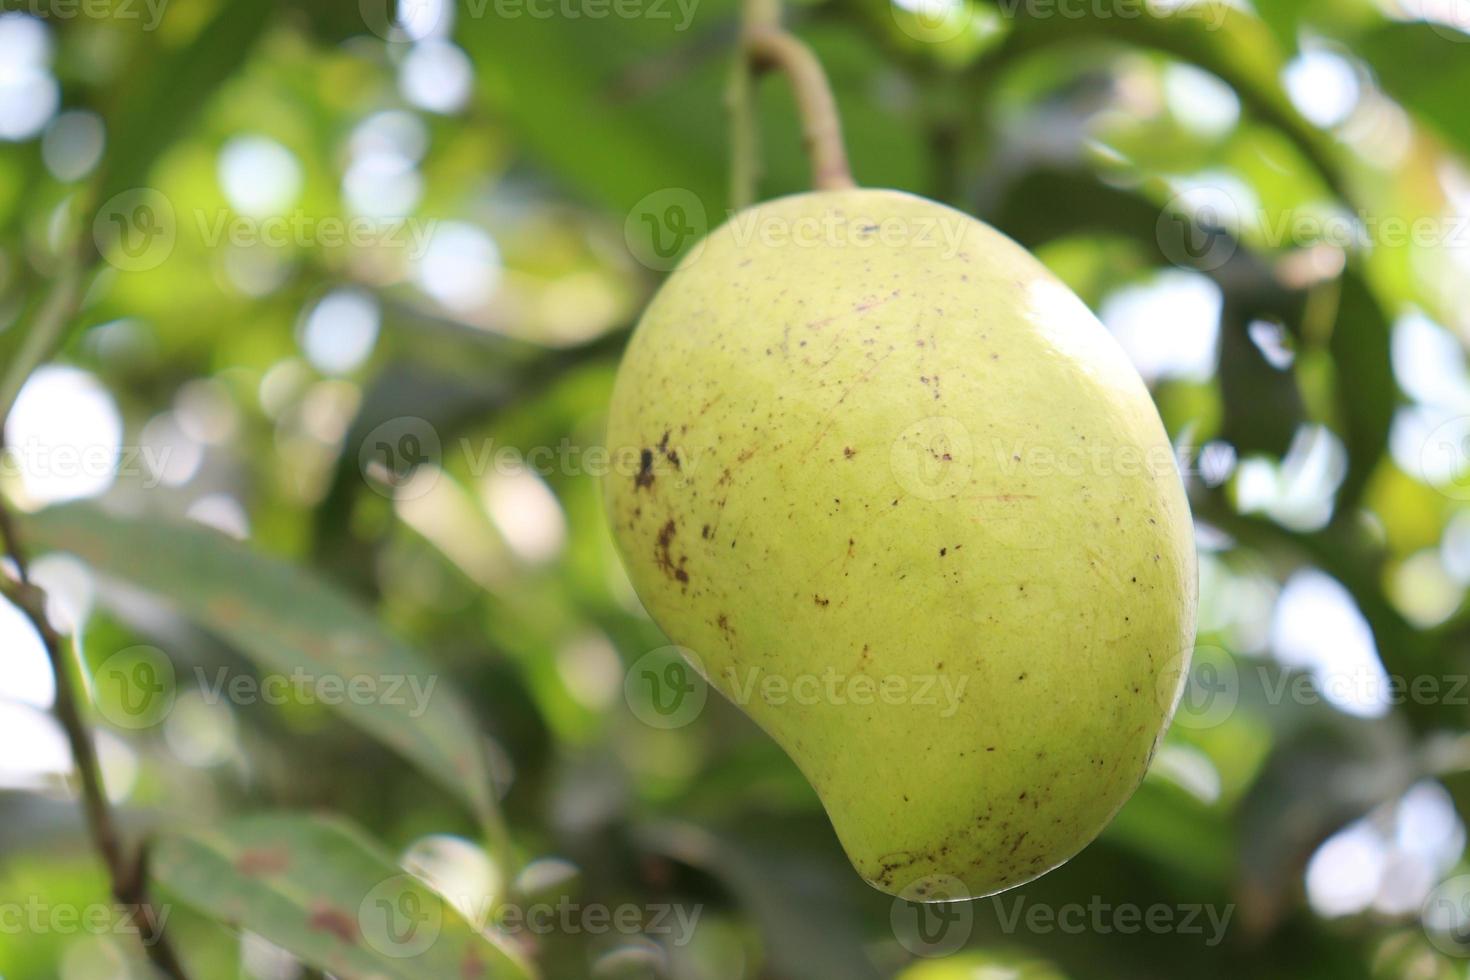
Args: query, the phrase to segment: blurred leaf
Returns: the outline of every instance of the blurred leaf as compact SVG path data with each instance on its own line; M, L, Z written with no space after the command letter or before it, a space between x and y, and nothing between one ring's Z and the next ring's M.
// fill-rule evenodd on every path
M501 845L504 836L477 725L457 694L447 688L437 670L379 626L372 612L308 572L262 555L206 527L168 523L154 519L114 517L87 503L48 508L26 520L28 537L41 547L74 553L106 574L170 600L182 614L233 645L266 669L287 673L302 670L315 677L338 676L348 691L355 678L366 678L385 696L371 699L343 697L336 706L344 717L418 765L468 803ZM402 695L386 697L386 683L399 683ZM416 708L419 697L433 705L419 717Z
M221 827L164 837L152 851L150 870L155 881L179 899L235 927L258 934L314 966L348 980L390 978L521 978L533 975L529 967L505 945L468 923L452 905L415 877L401 870L377 844L352 826L332 818L266 814L239 819Z
M1459 35L1460 45L1451 39L1456 33L1452 28L1424 23L1390 23L1354 41L1354 50L1370 63L1381 87L1390 95L1436 129L1464 155L1470 156L1470 114L1465 113L1464 98L1470 87L1470 61L1466 49L1470 36Z
M851 980L875 979L878 974L862 950L856 896L871 900L879 896L858 880L842 857L823 815L807 821L786 820L775 826L755 814L744 814L737 829L716 831L687 824L661 823L641 827L638 838L648 850L702 868L724 881L760 926L768 941L772 976L796 978L838 976Z
M488 16L465 19L458 36L481 70L481 83L531 152L555 174L614 210L657 216L684 199L670 196L674 189L690 190L701 206L709 229L721 224L727 204L728 158L725 92L736 32L736 5L726 2L688 5L688 23L682 5L650 6L645 17L575 17ZM800 32L825 65L842 112L850 157L859 180L871 186L913 187L923 172L923 137L914 112L874 84L875 69L882 80L880 53L863 33L844 25L820 24ZM773 75L758 87L763 198L807 188L810 182L793 101L784 80ZM697 232L701 215L692 215Z
M1205 890L1227 882L1236 854L1227 835L1224 815L1173 787L1146 781L1103 832L1103 838L1126 846L1161 866L1171 868L1178 877L1180 888Z
M1336 411L1348 457L1348 471L1338 495L1338 513L1351 519L1378 462L1385 454L1394 413L1399 398L1390 355L1390 324L1387 316L1358 270L1350 269L1338 280L1337 315L1328 344L1336 370Z
M497 107L506 114L531 151L552 168L614 209L627 210L650 192L668 188L690 189L713 215L713 202L723 200L724 157L720 103L728 45L708 34L710 13L690 30L681 30L682 14L671 4L667 21L647 18L568 19L494 15L465 19L459 38L481 69L480 81L495 94Z
M106 202L117 194L144 185L153 164L187 128L217 89L236 74L273 19L276 9L275 0L225 1L217 15L192 39L162 57L160 64L150 65L143 74L145 82L128 86L122 99L106 122L113 137L100 179L99 202ZM156 60L151 51L147 60Z

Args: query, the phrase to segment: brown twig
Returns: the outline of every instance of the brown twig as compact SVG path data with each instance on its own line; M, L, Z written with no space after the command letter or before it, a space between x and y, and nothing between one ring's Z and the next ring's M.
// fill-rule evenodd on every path
M64 638L55 630L46 612L46 596L31 580L28 559L14 517L0 494L0 530L5 552L16 568L15 581L0 573L0 592L26 616L42 640L55 676L54 713L66 734L80 783L81 799L91 839L106 868L114 898L125 907L136 909L146 932L141 936L148 958L169 978L187 980L181 964L162 932L162 924L146 895L145 849L140 848L137 859L131 861L126 857L103 783L94 741L79 707ZM0 438L0 454L5 450Z
M856 186L850 170L835 100L823 68L810 48L790 34L779 29L761 28L747 35L746 48L758 67L775 67L784 72L793 88L802 122L805 147L812 166L813 186L820 190L850 189Z
M835 99L822 65L807 46L780 26L780 0L746 0L743 11L739 50L726 97L731 117L731 203L737 210L753 204L759 168L758 135L753 104L754 77L757 71L775 68L783 72L792 86L802 123L804 146L811 164L813 187L819 190L849 189L856 186L850 171Z

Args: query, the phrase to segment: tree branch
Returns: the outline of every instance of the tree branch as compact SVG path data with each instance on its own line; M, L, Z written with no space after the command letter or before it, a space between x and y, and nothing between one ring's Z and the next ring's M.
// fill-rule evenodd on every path
M165 975L176 980L187 980L181 964L162 932L162 923L147 896L143 848L131 862L124 852L109 801L106 795L94 742L80 710L64 639L52 625L46 613L46 596L31 580L28 558L13 515L0 494L0 531L5 552L16 568L16 580L0 573L0 592L21 611L40 635L55 677L54 714L64 730L78 774L81 800L90 837L108 872L113 897L124 906L135 908L146 931L141 937L148 957ZM5 450L0 438L0 454Z

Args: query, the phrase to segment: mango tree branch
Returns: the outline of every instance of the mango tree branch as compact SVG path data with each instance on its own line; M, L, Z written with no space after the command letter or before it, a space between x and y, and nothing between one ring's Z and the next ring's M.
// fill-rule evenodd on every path
M103 783L94 743L81 711L73 682L72 665L66 651L66 642L52 625L46 611L46 596L31 580L28 558L14 518L0 493L0 554L9 557L15 568L15 580L0 572L0 592L28 619L43 642L55 679L54 713L65 732L79 780L81 800L90 837L108 873L113 896L120 904L136 910L145 931L141 937L150 960L164 975L179 980L187 977L176 955L162 934L162 923L147 898L142 849L136 861L126 857ZM0 383L0 455L4 452L4 424L23 384L35 368L51 355L77 311L82 291L80 261L74 254L59 272L15 358Z

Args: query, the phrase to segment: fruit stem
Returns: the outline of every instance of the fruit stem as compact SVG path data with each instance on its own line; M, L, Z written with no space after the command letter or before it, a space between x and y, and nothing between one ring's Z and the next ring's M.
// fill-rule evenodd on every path
M819 190L849 189L856 186L850 170L836 103L823 67L811 49L792 35L780 29L758 28L746 34L746 51L757 68L776 67L785 73L793 89L802 121L805 150L811 162L813 187Z
M758 132L753 104L754 75L772 67L784 72L793 89L803 128L804 147L811 162L813 187L820 190L846 189L856 186L850 172L836 104L824 70L813 52L795 37L782 29L780 21L780 0L744 0L739 51L726 94L731 117L731 203L736 210L749 206L755 200L759 166Z

